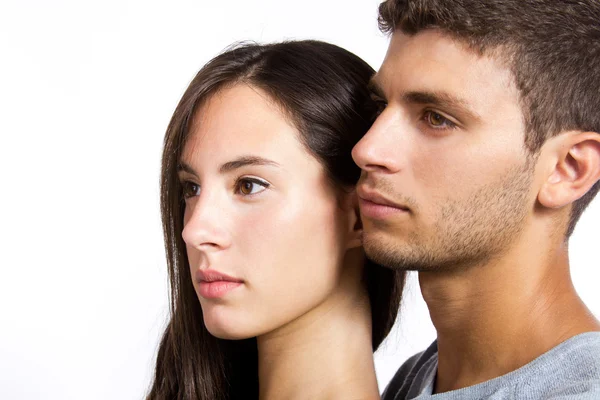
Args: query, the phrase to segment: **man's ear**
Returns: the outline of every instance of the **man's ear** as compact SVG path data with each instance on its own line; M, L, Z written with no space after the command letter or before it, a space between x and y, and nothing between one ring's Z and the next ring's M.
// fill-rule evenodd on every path
M360 217L358 201L358 197L355 190L350 191L352 192L346 194L344 211L347 213L348 219L348 231L347 249L357 248L362 246L362 222Z
M538 201L544 206L550 208L559 208L567 206L582 197L600 178L600 134L595 132L565 132L547 141L553 164L538 194Z

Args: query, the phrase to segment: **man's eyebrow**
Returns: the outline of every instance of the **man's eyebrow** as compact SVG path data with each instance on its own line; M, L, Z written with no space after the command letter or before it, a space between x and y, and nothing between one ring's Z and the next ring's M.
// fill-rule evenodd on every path
M377 81L378 76L374 75L370 80L368 84L368 89L370 92L383 99L385 99L385 95L381 87Z
M240 168L251 165L256 166L273 166L278 167L281 165L276 162L262 157L256 156L243 156L234 160L224 163L219 169L219 173L227 173ZM195 176L198 176L195 170L188 164L183 161L179 161L177 168L178 172L183 171Z
M466 114L473 119L480 120L480 116L473 110L467 101L444 92L430 92L412 91L405 93L402 97L403 101L409 104L417 104L421 105L428 104L442 108L449 109L450 111L454 110Z

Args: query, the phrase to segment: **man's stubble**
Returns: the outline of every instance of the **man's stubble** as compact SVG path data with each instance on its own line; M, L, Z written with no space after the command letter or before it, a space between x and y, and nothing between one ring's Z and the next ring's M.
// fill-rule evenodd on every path
M402 235L394 235L393 227L385 221L373 221L373 230L368 229L368 223L363 236L363 243L367 256L375 262L390 268L399 270L428 271L448 271L464 269L477 265L483 265L501 256L520 234L524 227L526 217L529 212L528 197L533 177L533 167L536 159L528 157L524 164L512 168L499 179L481 186L470 195L452 199L446 199L435 214L434 223L426 227L418 223L419 209L416 204L412 206L409 224L414 224L411 230L403 230Z

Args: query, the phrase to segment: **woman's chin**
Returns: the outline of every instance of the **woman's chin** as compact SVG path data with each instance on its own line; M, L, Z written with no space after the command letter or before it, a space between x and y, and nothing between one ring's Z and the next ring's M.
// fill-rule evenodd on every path
M230 330L219 327L209 327L207 324L207 329L209 333L216 337L220 339L233 340L240 340L247 339L254 336Z
M240 340L250 338L256 336L254 330L248 329L244 324L239 321L237 321L233 318L222 318L225 316L219 315L208 315L204 314L204 323L210 334L220 339L235 340Z

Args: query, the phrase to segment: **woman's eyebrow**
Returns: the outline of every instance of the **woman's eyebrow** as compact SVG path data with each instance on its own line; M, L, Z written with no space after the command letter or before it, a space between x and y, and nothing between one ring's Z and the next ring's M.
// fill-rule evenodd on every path
M241 156L231 161L224 163L219 169L220 173L224 174L243 167L252 165L255 166L269 166L280 167L280 164L272 160L257 156ZM190 165L183 161L179 161L177 168L177 172L185 172L195 176L199 176L196 172Z
M186 163L182 161L180 161L177 166L177 173L184 172L185 172L192 175L197 177L197 175L195 171L191 166Z
M280 167L280 164L272 160L257 156L241 156L234 160L226 163L222 165L219 169L220 173L226 173L231 171L242 167L251 165L256 166L269 166Z

